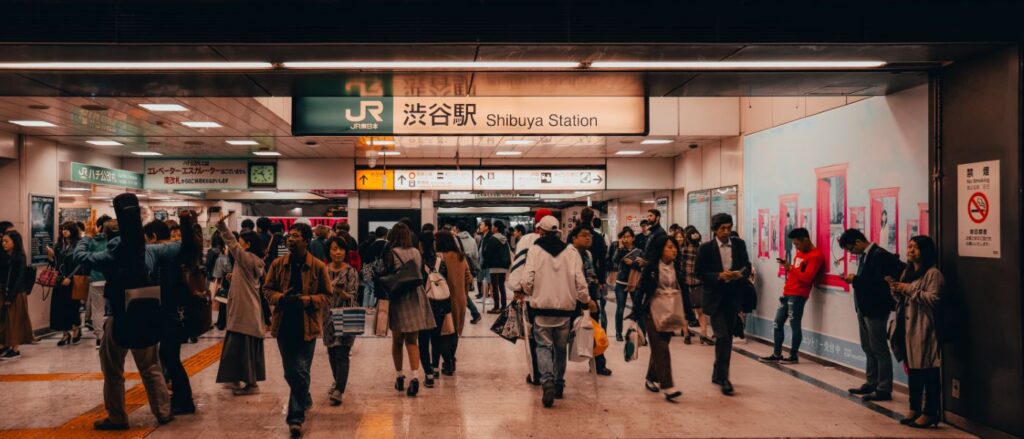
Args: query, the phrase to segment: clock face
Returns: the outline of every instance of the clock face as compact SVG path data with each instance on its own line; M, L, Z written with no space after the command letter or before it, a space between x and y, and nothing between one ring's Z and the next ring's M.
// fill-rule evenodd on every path
M276 166L272 164L253 164L250 166L249 179L250 185L263 186L272 186L276 185Z

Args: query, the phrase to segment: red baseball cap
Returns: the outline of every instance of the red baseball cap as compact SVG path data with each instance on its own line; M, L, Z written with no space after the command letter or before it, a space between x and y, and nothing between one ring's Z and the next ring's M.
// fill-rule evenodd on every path
M540 220L546 216L550 216L553 215L552 211L549 209L545 208L541 208L536 211L535 216L535 224L540 222Z

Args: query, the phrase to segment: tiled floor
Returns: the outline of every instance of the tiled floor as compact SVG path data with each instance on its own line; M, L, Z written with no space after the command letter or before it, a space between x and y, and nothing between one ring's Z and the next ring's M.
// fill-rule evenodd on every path
M709 381L714 349L698 345L683 345L681 337L671 340L674 378L685 394L675 405L644 389L642 383L649 349L643 348L638 362L624 363L620 343L613 341L607 357L614 376L601 378L587 372L587 364L569 363L566 397L549 410L541 407L539 389L525 384L526 363L523 346L511 344L488 333L490 317L478 325L469 325L460 346L459 369L455 377L443 377L435 389L423 389L416 399L393 390L394 375L390 355L390 338L360 337L353 351L349 389L341 408L327 405L327 388L332 381L324 347L318 343L313 373L314 404L306 423L306 437L515 437L971 437L949 426L922 431L901 426L885 414L905 411L906 395L896 394L896 401L871 408L828 390L859 385L859 378L809 362L777 369L757 362L739 353L733 353L732 380L738 392L732 397L723 396ZM81 345L57 349L55 339L46 339L36 345L22 347L23 359L0 363L1 437L144 437L180 439L285 437L284 408L287 392L275 343L269 339L266 345L268 381L261 384L262 394L238 398L215 382L217 363L198 371L192 380L199 412L158 428L146 406L131 413L132 431L118 435L101 435L80 426L102 404L101 383L95 375L79 373L100 371L95 351L87 339ZM184 345L183 359L217 347L222 334L214 330L195 345ZM768 347L752 341L736 347L761 356ZM825 389L804 381L801 376L820 381ZM139 384L137 379L126 382L129 388ZM126 370L134 372L130 359Z

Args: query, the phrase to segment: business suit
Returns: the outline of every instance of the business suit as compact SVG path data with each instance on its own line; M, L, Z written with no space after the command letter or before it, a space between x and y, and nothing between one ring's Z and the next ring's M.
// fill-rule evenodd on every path
M702 305L704 312L711 317L711 323L716 337L715 362L712 380L716 383L723 383L729 379L729 371L731 356L733 329L742 304L744 285L751 270L751 265L744 240L732 237L727 245L731 250L731 263L728 271L740 271L744 276L736 281L727 282L719 279L719 275L724 271L721 248L722 244L717 238L702 244L698 250L695 271L702 281L703 288Z
M893 368L890 350L887 339L888 333L887 325L890 314L896 307L886 277L899 278L903 265L897 256L878 246L872 244L860 258L857 273L852 282L854 290L854 299L858 320L861 345L866 357L867 387L881 393L891 393L893 381Z

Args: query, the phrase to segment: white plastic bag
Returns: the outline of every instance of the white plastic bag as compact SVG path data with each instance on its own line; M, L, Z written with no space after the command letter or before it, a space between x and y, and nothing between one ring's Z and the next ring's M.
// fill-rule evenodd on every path
M568 360L574 362L584 362L593 359L593 349L595 341L594 336L594 331L591 319L587 316L583 316L576 319L574 323L568 349Z

